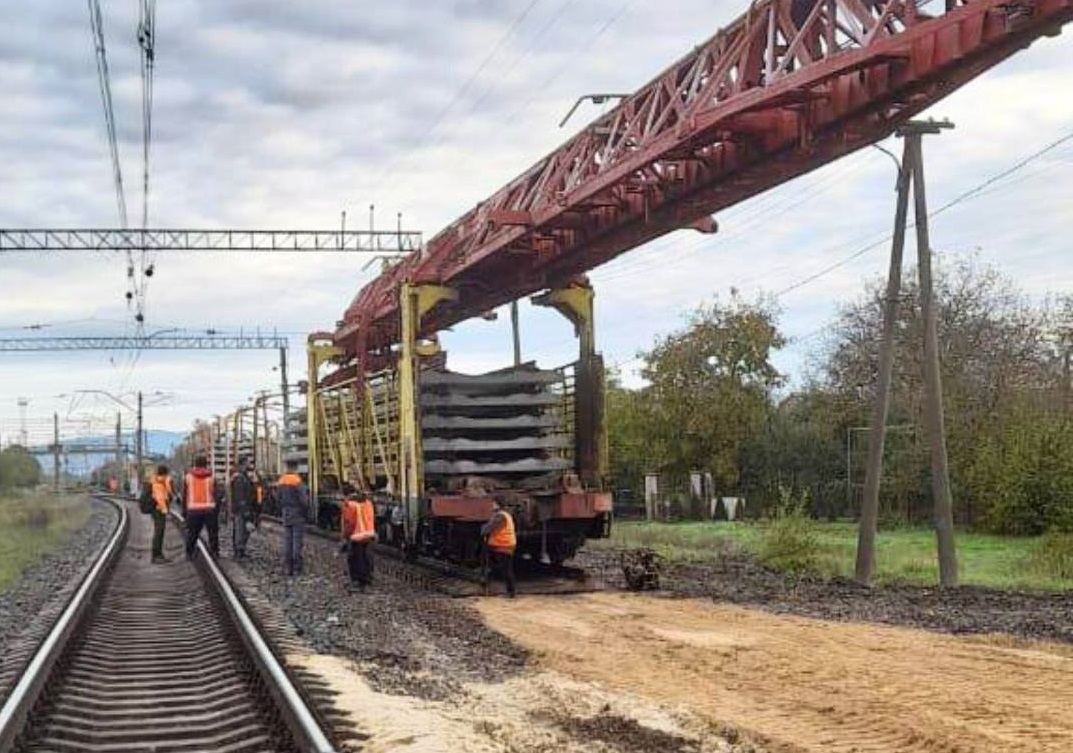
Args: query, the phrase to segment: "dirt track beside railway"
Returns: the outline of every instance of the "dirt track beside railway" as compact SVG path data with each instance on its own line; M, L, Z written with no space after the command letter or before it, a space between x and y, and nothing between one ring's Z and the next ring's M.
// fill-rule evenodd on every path
M1068 646L996 636L955 637L902 628L834 622L767 613L695 599L608 593L562 598L486 599L477 605L489 624L531 651L538 666L613 691L635 694L650 702L692 713L713 726L728 725L764 741L772 751L843 753L947 752L962 753L1073 751L1073 650Z

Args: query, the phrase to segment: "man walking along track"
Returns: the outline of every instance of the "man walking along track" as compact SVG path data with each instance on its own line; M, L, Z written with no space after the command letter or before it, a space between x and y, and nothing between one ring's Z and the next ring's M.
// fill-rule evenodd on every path
M246 547L249 536L249 529L248 524L252 520L254 508L257 502L254 484L250 477L251 474L248 457L241 457L238 462L238 467L231 480L231 512L233 556L237 559L246 556Z
M184 510L186 530L185 551L187 559L193 559L198 538L203 527L207 530L209 551L214 558L219 556L219 541L217 495L213 476L208 467L208 459L201 454L194 459L194 468L186 474L184 482Z
M278 495L284 531L283 553L284 563L284 573L289 576L302 574L303 566L302 554L304 527L308 518L309 493L305 484L297 472L298 464L293 460L287 460L287 473L281 476L278 482Z
M150 481L150 489L153 502L152 516L153 524L153 533L151 547L151 560L152 564L165 563L169 561L163 554L163 543L165 532L168 508L174 492L169 470L166 465L158 465L155 477Z

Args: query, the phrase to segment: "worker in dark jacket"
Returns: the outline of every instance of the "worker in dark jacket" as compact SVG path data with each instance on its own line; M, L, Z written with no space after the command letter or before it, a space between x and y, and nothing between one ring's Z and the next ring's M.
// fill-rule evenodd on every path
M246 556L246 547L249 535L248 525L252 518L256 503L255 488L250 476L249 460L245 457L240 457L238 463L237 470L232 478L230 487L231 501L232 534L233 556L237 559Z
M284 531L284 573L289 576L301 574L303 566L302 552L304 528L307 520L309 501L309 490L297 472L297 462L290 459L287 463L287 472L278 479L278 496Z
M200 455L195 458L193 469L186 474L184 481L183 510L185 518L186 534L185 551L187 559L193 559L197 542L202 527L208 531L208 545L211 556L215 558L219 555L218 503L221 497L205 456Z
M174 492L168 466L160 465L150 483L151 494L153 501L152 519L154 528L151 546L151 560L153 564L165 563L169 560L163 555L163 545L168 509Z
M509 512L500 506L499 502L493 502L493 512L489 521L482 526L481 532L492 567L499 571L505 582L508 597L515 598L515 581L513 563L517 540L513 518Z

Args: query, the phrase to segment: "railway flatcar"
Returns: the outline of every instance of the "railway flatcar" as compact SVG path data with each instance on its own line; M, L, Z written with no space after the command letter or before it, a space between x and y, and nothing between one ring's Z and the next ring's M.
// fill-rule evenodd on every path
M524 362L479 375L453 372L435 336L406 338L386 352L349 357L327 333L314 333L308 340L308 387L304 429L308 479L321 526L336 525L344 481L373 490L379 541L418 554L465 564L477 564L481 553L480 527L490 517L494 501L512 512L518 536L518 556L555 565L571 558L587 539L609 536L612 514L604 407L604 368L602 359L593 349L591 287L580 285L534 298L534 302L557 308L573 322L580 343L578 360L551 369Z

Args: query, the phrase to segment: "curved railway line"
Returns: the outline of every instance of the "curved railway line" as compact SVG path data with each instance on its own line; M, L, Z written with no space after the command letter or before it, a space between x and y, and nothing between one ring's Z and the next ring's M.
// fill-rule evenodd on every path
M151 566L146 562L149 518L129 515L127 505L110 500L119 510L119 522L109 541L32 657L0 709L0 751L41 751L312 751L328 753L336 749L315 713L291 679L231 585L200 542L198 556L190 563L182 557L175 526L169 526L167 548L174 553L171 563Z

